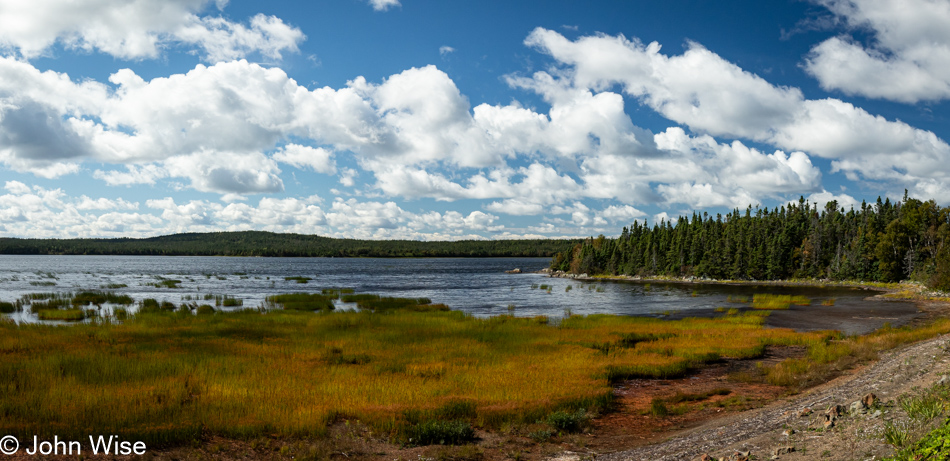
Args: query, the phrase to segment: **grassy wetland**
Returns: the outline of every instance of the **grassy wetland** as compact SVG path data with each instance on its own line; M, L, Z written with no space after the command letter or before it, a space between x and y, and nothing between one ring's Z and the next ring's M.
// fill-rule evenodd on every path
M661 319L607 315L570 315L562 318L497 316L480 319L424 298L393 298L329 288L318 293L290 293L269 298L274 308L216 313L210 305L166 307L154 300L142 300L140 312L118 321L111 317L70 327L0 322L0 432L23 436L81 438L92 432L116 434L124 438L144 441L151 447L188 445L213 437L244 439L265 436L292 438L325 436L336 421L358 420L379 437L401 444L463 443L472 439L475 428L492 431L529 428L534 435L551 435L580 430L587 419L611 411L615 384L628 379L682 377L706 364L726 359L760 358L768 347L804 346L806 355L758 369L750 378L796 390L819 381L856 361L872 359L878 351L950 331L950 320L939 320L923 328L885 328L867 336L849 337L830 331L799 333L789 329L762 327L767 310L732 310L714 318ZM109 298L109 293L85 292L66 298L38 294L31 303L60 303L52 312L70 312ZM358 309L333 309L336 298ZM715 394L728 395L729 389L716 389Z

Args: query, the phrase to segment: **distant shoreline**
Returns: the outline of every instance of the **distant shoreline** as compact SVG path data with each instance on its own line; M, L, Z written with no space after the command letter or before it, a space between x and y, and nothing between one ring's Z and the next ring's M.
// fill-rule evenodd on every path
M42 239L0 238L0 254L13 255L89 255L112 256L238 256L283 257L410 258L429 257L441 258L450 257L483 258L500 257L550 257L573 246L581 240L559 240L545 239L523 240L470 240L448 241L380 240L339 239L315 235L275 233L260 231L244 231L240 232L186 233L139 239L125 238L98 239L92 238L68 239Z

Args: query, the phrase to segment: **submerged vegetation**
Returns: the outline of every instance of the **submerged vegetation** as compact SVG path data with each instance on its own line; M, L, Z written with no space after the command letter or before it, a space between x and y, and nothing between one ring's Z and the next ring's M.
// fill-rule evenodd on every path
M822 279L894 282L906 279L918 280L938 290L950 290L950 207L940 207L933 201L922 202L905 196L901 202L880 199L874 204L863 203L860 209L845 210L832 200L821 210L804 200L771 210L747 208L744 213L737 209L725 216L694 213L691 217L684 216L674 221L662 221L651 226L635 222L630 228L624 228L619 238L609 239L602 236L590 239L554 256L550 268L575 273L641 276L704 277L717 279L748 280Z

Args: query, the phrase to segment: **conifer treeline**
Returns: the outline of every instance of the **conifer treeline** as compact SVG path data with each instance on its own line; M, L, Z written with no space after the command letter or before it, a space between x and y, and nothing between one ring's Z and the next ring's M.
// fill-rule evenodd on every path
M846 211L832 200L822 210L801 198L798 202L770 210L749 207L743 212L737 209L724 216L693 213L692 217L680 217L675 224L665 220L652 226L636 223L624 228L619 238L610 239L600 236L575 245L572 250L556 254L552 260L551 269L576 273L649 276L654 275L744 280L772 280L803 278L892 282L908 279L919 280L939 289L950 290L950 207L942 208L932 200L926 202L906 197L894 204L888 199Z

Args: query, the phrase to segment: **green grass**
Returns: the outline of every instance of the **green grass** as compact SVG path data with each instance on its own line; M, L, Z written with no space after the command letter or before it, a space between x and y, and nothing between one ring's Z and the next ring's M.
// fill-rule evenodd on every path
M127 295L118 295L112 292L90 291L86 291L75 294L70 301L73 306L80 306L101 305L106 303L124 305L130 305L134 303L133 299Z
M179 286L182 280L166 279L162 279L158 282L148 283L145 285L160 288L164 288L175 289L182 288Z
M169 311L173 311L177 308L174 304L168 301L163 301L159 302L158 300L151 298L147 298L142 300L139 304L139 311L144 313L149 312Z
M574 411L559 410L551 413L547 418L546 422L556 430L571 433L577 432L581 431L587 422L588 418L584 409L578 409Z
M346 294L341 296L341 301L348 303L354 303L364 301L373 300L377 300L381 297L379 295L371 294Z
M32 301L30 304L30 309L32 313L37 313L48 310L56 310L69 307L71 303L69 298L64 298L59 297L55 298L49 298L45 301Z
M9 302L0 302L0 313L13 313L17 311L17 307L16 304Z
M810 299L804 296L794 295L755 294L753 297L753 308L763 310L782 310L789 309L791 305L796 305L809 306L811 303Z
M357 305L361 309L379 312L394 310L410 310L422 312L425 311L449 311L450 309L447 305L441 304L432 304L430 298L407 298L385 297L373 298L357 301Z
M470 422L462 420L453 420L449 421L437 420L429 420L412 426L406 429L403 437L408 444L413 445L432 445L436 444L445 445L458 445L472 441L475 437L475 433Z
M321 290L321 294L328 297L332 299L340 299L340 295L353 294L355 290L351 288L326 288Z
M287 310L308 311L330 311L334 310L334 305L331 297L320 294L296 293L290 294L283 294L266 297L265 303L273 307L279 306L283 309Z
M313 279L309 277L298 276L295 276L291 277L285 277L284 280L287 281L294 281L299 284L305 284L312 280L314 280Z
M87 312L81 309L67 309L63 310L42 310L37 313L39 320L56 321L80 321L87 318Z

